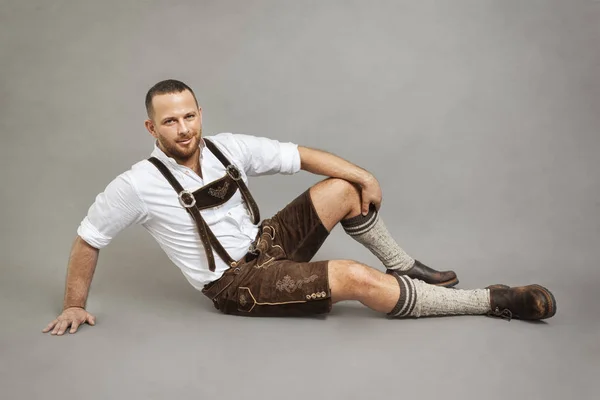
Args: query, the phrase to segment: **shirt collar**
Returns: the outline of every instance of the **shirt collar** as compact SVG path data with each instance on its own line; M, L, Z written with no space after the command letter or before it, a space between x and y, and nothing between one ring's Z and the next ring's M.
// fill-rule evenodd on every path
M157 139L154 143L154 148L151 154L151 156L155 157L162 161L170 164L176 167L184 167L175 160L175 159L167 155L159 148ZM203 155L203 151L205 146L204 138L201 137L199 142L200 152L200 164L202 164Z

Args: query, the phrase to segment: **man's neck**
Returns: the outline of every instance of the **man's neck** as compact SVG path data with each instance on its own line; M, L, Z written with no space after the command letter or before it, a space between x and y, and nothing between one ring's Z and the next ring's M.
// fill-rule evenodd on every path
M200 149L198 149L188 160L182 161L177 160L177 162L191 169L202 178L202 174L200 162Z
M179 163L191 169L195 172L201 177L202 177L201 173L201 169L199 161L196 157L190 157L192 158L184 163Z
M178 164L186 167L191 169L202 178L202 172L200 163L201 155L201 147L198 147L194 154L187 159L180 159L172 155L165 151L159 143L157 143L158 147L163 153L169 157L173 158Z

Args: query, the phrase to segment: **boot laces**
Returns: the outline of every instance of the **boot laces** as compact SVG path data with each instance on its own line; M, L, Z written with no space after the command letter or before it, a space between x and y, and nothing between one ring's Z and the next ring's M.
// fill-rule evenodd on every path
M513 318L513 316L512 312L508 309L503 309L502 311L497 307L496 306L495 310L488 312L488 315L493 316L499 317L503 319L505 319L509 321Z

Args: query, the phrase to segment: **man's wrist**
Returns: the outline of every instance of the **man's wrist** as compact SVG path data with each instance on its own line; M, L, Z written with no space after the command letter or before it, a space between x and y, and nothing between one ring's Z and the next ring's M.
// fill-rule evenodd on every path
M373 181L374 177L373 175L366 171L364 171L359 178L357 183L362 187L368 186L372 181Z
M63 311L64 311L70 308L80 308L85 310L85 305L77 304L64 304L63 307Z

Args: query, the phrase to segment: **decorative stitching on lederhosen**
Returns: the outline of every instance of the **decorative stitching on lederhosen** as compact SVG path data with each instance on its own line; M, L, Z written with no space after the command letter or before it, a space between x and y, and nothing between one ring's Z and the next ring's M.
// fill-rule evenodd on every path
M318 279L318 275L312 275L309 277L297 280L293 280L289 275L285 275L283 279L276 281L276 286L277 290L281 291L285 291L291 293L301 288L304 284L313 282Z
M227 193L227 190L231 184L227 181L226 180L222 187L217 189L211 187L208 191L209 194L213 196L218 198L223 199Z
M237 305L238 303L238 311L248 312L249 313L258 305L279 305L301 303L305 303L312 298L311 295L307 295L307 300L297 300L277 302L258 302L252 293L250 288L246 287L239 287L238 290ZM246 306L250 306L248 310ZM243 292L247 292L246 294Z
M256 249L262 254L263 258L267 258L266 260L262 260L258 262L253 267L258 269L263 268L267 268L271 263L277 259L277 256L273 256L272 254L269 254L270 250L277 249L281 250L281 257L285 256L285 251L282 246L273 244L275 237L276 231L272 226L265 224L262 228L262 232L258 240L256 245ZM265 239L264 236L268 236Z

